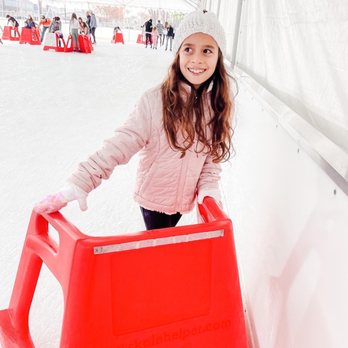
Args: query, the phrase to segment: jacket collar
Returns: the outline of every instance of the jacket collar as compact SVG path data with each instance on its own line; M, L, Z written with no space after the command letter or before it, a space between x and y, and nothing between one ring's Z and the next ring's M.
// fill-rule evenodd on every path
M190 94L193 88L187 83L185 82L181 82L181 85L185 91L189 94ZM212 80L209 85L206 91L206 93L207 93L211 92L214 83L213 80Z

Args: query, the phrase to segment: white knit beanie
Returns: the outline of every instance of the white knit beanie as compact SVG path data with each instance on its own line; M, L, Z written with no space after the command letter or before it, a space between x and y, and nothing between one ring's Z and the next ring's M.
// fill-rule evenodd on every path
M186 15L179 25L175 32L175 36L173 46L173 52L175 55L182 43L187 37L193 34L200 32L207 34L214 38L219 47L224 55L226 50L226 41L225 32L222 26L218 20L215 14L211 12L204 12L201 10Z

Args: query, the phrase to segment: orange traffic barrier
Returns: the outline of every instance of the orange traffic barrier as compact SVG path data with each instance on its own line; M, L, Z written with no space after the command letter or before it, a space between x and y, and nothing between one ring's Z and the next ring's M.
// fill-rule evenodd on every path
M111 42L112 43L117 44L115 43L120 43L124 44L124 41L123 34L124 33L118 32L114 34L113 39Z
M18 27L6 26L4 26L2 37L3 40L19 41L20 37L20 33L19 32Z
M31 44L32 45L41 45L40 37L40 33L38 28L22 28L21 34L19 42L20 44L27 43Z
M140 34L139 33L137 39L136 43L143 44L145 44L144 35Z
M43 261L62 286L64 299L64 311L60 347L109 348L154 347L159 348L247 348L246 331L231 221L211 198L206 198L199 209L203 223L192 225L141 232L129 235L102 237L92 237L82 233L59 213L39 215L33 211L24 245L9 308L0 312L0 340L4 348L16 347L25 348L34 347L28 324L29 311ZM59 245L48 233L49 224L59 233Z

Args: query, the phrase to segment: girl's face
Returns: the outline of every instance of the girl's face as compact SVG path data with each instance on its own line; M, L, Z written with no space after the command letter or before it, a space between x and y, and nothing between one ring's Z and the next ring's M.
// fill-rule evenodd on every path
M214 74L218 59L218 53L219 49L217 43L210 35L202 33L195 33L185 39L182 44L179 51L180 69L185 78L197 89L200 85L209 79Z

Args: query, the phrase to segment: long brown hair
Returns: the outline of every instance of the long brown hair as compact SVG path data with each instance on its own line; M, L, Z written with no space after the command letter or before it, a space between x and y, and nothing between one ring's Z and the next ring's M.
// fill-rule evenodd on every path
M193 86L186 80L180 70L179 57L178 53L169 69L167 78L163 83L161 87L163 106L163 123L167 138L171 147L176 150L181 152L183 157L188 149L190 149L196 139L198 144L194 150L197 153L203 152L212 156L214 162L226 161L231 157L233 131L231 126L233 105L230 89L230 77L225 68L221 51L219 50L219 54L216 68L214 74L206 81L195 90ZM211 91L209 101L207 92L211 82L213 85ZM185 83L191 86L190 93L184 85ZM209 117L205 114L208 105ZM179 133L181 136L179 141L178 137Z

